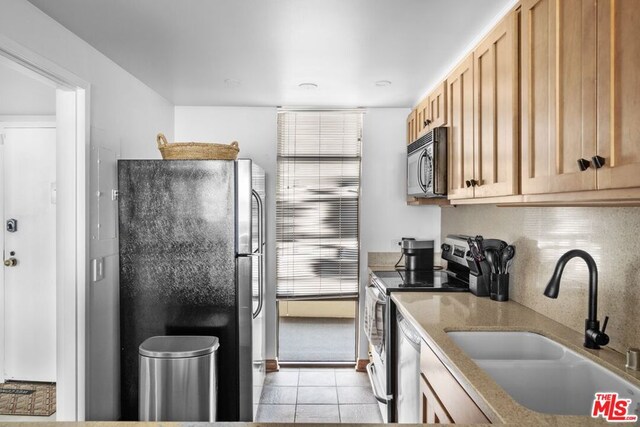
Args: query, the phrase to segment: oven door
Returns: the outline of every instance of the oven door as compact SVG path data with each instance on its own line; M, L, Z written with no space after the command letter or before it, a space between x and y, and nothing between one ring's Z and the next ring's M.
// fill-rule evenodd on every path
M368 287L365 297L365 333L368 338L371 350L370 355L371 361L367 366L367 371L373 392L376 399L378 400L382 417L385 423L390 422L389 414L391 410L392 395L389 393L388 368L386 361L387 357L388 343L389 298L375 285L375 278L374 284Z
M427 153L426 146L408 154L407 161L407 195L411 197L427 197L427 188L425 180Z

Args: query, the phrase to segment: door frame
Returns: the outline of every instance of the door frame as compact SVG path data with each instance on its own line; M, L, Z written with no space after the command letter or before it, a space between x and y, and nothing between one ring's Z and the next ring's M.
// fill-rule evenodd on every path
M56 218L56 389L57 398L56 421L83 421L85 417L86 351L86 316L88 272L88 232L87 228L88 208L88 163L90 87L89 83L45 58L20 45L7 37L0 35L0 63L19 70L56 89L56 187L57 191ZM4 304L0 309L4 312Z

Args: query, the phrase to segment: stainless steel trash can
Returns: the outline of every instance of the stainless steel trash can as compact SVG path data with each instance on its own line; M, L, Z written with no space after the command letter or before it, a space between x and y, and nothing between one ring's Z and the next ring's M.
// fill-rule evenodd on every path
M209 336L156 336L146 340L139 346L139 421L216 421L217 391L217 351L219 347L218 337Z

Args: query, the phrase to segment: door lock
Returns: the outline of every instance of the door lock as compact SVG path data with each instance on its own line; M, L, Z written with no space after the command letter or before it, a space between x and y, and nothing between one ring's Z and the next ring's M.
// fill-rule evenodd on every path
M10 257L4 261L4 265L7 267L13 267L17 265L18 263L17 259L13 257Z
M12 233L17 231L18 227L18 221L15 219L10 219L6 221L6 229L7 231Z

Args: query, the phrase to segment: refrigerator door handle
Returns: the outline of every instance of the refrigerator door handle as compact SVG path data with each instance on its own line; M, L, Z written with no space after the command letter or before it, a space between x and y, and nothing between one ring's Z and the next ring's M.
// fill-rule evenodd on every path
M257 191L252 190L252 195L256 200L258 211L258 249L256 249L257 253L261 255L259 262L258 279L258 306L253 314L254 319L259 315L262 309L263 305L264 269L264 255L263 251L264 241L264 211L262 199Z
M262 199L257 191L252 189L252 195L256 201L257 205L258 217L258 248L255 252L264 253L262 248L264 243L264 229L263 231L264 223L263 225L264 212Z

